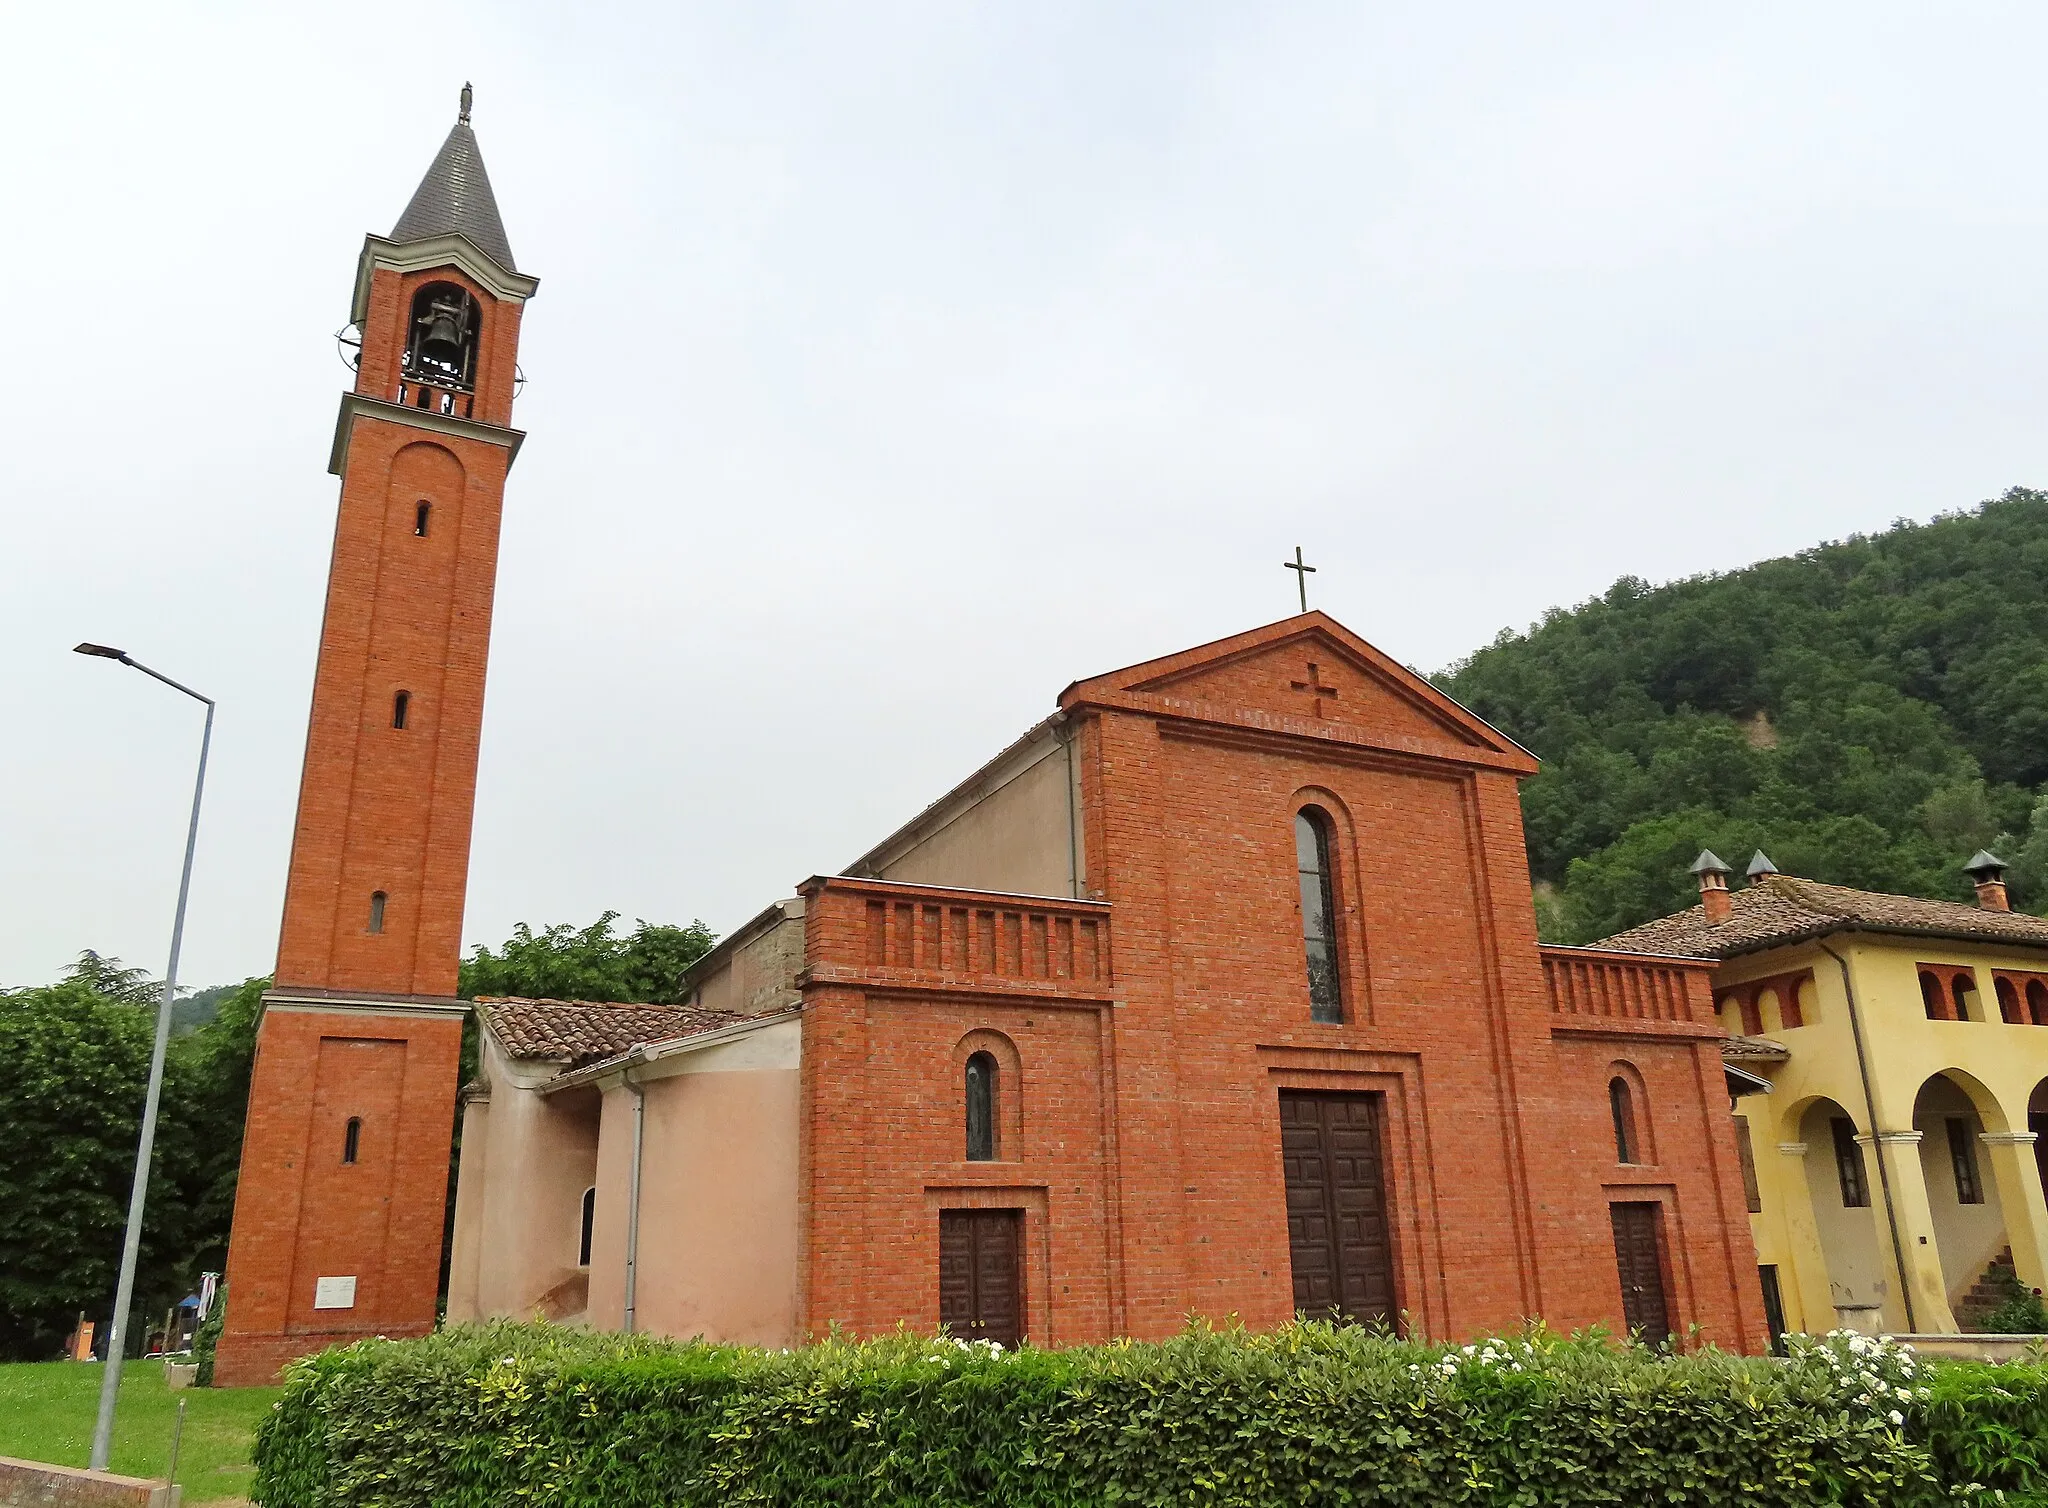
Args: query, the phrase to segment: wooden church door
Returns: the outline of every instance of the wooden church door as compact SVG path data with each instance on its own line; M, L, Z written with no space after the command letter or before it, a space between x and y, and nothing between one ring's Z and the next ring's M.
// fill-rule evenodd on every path
M1353 1322L1395 1318L1396 1308L1391 1227L1386 1199L1377 1094L1280 1092L1283 1164L1295 1310L1312 1318L1333 1318Z
M1660 1234L1661 1206L1653 1202L1616 1202L1610 1206L1625 1323L1648 1344L1661 1344L1672 1331L1664 1284Z
M942 1210L940 1217L939 1291L941 1323L957 1338L973 1341L993 1340L1010 1349L1020 1344L1023 1336L1021 1237L1022 1211L1011 1209Z

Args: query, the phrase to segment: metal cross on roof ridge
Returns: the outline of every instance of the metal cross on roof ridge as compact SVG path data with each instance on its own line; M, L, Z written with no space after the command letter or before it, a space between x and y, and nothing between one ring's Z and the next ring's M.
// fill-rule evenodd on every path
M1302 547L1296 545L1295 558L1292 562L1283 561L1283 568L1296 571L1299 590L1301 611L1305 613L1307 609L1306 598L1306 574L1315 572L1318 568L1304 563Z

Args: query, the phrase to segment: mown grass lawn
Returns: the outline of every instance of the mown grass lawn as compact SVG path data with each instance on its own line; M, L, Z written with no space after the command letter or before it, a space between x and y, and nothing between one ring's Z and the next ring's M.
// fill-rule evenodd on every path
M111 1461L114 1473L159 1478L166 1472L177 1400L188 1401L177 1476L190 1505L246 1498L254 1471L249 1464L254 1427L281 1393L274 1388L168 1390L160 1362L129 1362L124 1369ZM55 1362L34 1364L0 1364L0 1455L78 1467L88 1464L102 1369L94 1363Z

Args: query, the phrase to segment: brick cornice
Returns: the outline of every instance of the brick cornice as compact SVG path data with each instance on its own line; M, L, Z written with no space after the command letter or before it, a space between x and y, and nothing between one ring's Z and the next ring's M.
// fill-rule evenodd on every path
M1267 747L1313 743L1326 758L1333 748L1360 754L1498 770L1519 775L1533 774L1538 767L1536 760L1519 752L1497 751L1454 740L1383 734L1358 726L1273 713L1266 710L1144 692L1098 691L1072 695L1063 708L1071 715L1088 711L1133 713L1158 720L1163 725L1179 724L1188 733L1198 729L1229 730L1248 739L1262 739Z

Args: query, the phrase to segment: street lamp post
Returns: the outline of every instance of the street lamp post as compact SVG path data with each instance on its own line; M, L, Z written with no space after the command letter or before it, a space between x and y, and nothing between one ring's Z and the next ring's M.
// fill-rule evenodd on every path
M108 1333L97 1420L91 1446L90 1469L107 1470L126 1339L126 1323L132 1299L176 987L178 968L215 705L213 700L130 658L124 651L94 644L79 644L76 653L111 659L137 670L205 704L206 714L165 980L157 1017L152 1056L113 1313Z

